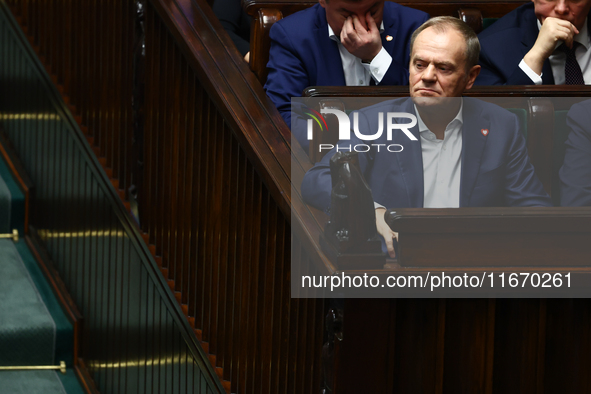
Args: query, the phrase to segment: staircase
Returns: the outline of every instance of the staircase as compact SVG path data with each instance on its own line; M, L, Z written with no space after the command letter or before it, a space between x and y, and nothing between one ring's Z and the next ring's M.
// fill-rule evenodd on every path
M0 393L12 394L57 393L77 394L87 392L82 387L74 371L74 326L59 301L45 275L34 244L25 234L28 205L17 175L13 173L14 167L7 154L0 157L0 234L12 235L14 228L19 232L17 237L0 239ZM14 367L43 367L58 366L62 368L50 369L10 369ZM1 147L2 154L6 152L5 147Z

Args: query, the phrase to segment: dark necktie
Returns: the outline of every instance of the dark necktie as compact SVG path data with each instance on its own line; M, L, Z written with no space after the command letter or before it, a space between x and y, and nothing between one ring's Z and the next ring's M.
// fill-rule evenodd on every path
M575 52L576 48L581 44L575 41L573 44L572 48L568 48L567 46L563 44L558 48L566 54L565 71L565 85L585 85L582 72L580 67L576 59Z

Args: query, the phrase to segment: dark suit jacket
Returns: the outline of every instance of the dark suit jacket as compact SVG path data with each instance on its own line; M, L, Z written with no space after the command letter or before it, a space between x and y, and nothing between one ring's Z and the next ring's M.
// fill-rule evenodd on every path
M591 100L586 101L573 105L567 116L567 125L571 130L565 145L565 156L563 165L559 171L561 186L561 206L591 206Z
M268 66L269 73L265 88L267 94L275 104L285 120L291 128L291 119L290 106L292 97L300 97L305 88L311 86L345 86L345 79L337 43L328 37L328 27L325 10L317 4L310 8L294 14L275 23L270 30L271 45ZM379 85L408 85L409 48L411 35L428 17L427 13L386 1L384 7L382 45L392 57L393 62ZM308 143L303 135L299 140L306 150ZM387 35L392 36L392 40L386 40Z
M519 206L552 206L551 201L537 177L527 155L525 141L519 130L519 124L516 116L498 106L475 99L464 98L463 112L460 201L460 207ZM359 140L341 141L341 145L358 144L401 144L405 148L399 153L388 153L382 147L379 153L374 147L368 152L359 154L361 169L372 191L374 200L388 208L423 207L424 187L421 141L417 125L409 130L419 141L411 141L400 131L393 132L393 141L386 141L386 131L378 140L365 142ZM329 160L334 153L333 149L305 175L301 189L305 202L321 209L326 209L330 203L331 183ZM411 99L398 99L367 108L359 113L359 129L368 134L378 129L378 112L398 112L415 113ZM488 130L485 136L483 129ZM409 122L403 119L401 123Z
M537 19L534 12L534 4L530 2L516 9L503 17L478 35L481 44L480 63L482 69L474 84L479 85L530 85L534 82L518 67L525 54L533 47L539 32L537 24ZM554 80L550 64L546 59L542 72L543 84L554 85Z

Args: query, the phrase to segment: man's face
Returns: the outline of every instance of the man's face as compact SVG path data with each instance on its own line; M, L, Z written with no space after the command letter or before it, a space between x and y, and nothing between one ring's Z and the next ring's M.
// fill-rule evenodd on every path
M462 35L452 28L448 28L446 32L438 32L430 27L420 33L415 39L410 61L410 94L412 98L429 97L460 97L464 91L471 88L480 70L480 66L473 66L470 70L466 70L466 43Z
M343 25L348 17L357 16L363 27L367 29L366 14L369 12L373 18L379 30L379 28L382 22L383 14L384 0L363 0L359 1L335 0L320 0L320 5L325 8L327 21L330 26L336 35L340 36Z
M552 17L557 18L571 22L579 31L583 26L585 19L591 8L591 0L532 0L534 4L536 17L539 19L542 24L547 17Z

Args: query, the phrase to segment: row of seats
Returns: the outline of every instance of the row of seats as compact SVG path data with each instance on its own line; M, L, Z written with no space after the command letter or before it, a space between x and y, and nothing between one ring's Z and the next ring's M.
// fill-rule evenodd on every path
M291 14L317 4L317 1L301 0L243 0L243 8L253 19L251 27L250 52L250 68L262 84L266 82L267 74L266 66L269 59L270 40L269 33L272 25L281 19ZM498 19L526 2L521 0L515 1L496 2L492 1L466 2L459 3L451 0L436 3L408 2L399 2L399 4L424 11L432 16L457 16L470 26L478 33Z
M503 98L494 102L516 114L520 120L523 132L527 140L529 154L538 176L556 205L560 202L558 172L564 160L564 146L568 133L566 125L566 115L571 105L591 95L590 88L583 86L547 86L515 86L475 87L466 92L466 96L475 97L487 100L492 97ZM243 6L247 13L253 17L253 23L251 31L251 50L250 67L263 85L267 77L266 66L268 61L270 44L269 32L272 25L280 19L293 13L314 5L317 2L290 0L243 0ZM524 1L458 3L451 0L446 2L430 3L409 2L400 4L421 10L433 16L446 15L459 17L478 33L509 12L525 3ZM304 92L303 96L316 98L312 107L319 111L323 108L333 108L348 112L368 106L369 101L359 101L359 98L408 97L408 86L377 87L310 87ZM338 140L338 124L335 116L329 115L325 117L329 130L323 131L314 123L314 136L310 144L308 155L312 163L319 162L327 151L318 149L321 144L335 144ZM575 97L568 100L564 97Z
M564 146L569 130L566 125L566 116L570 107L575 103L585 100L591 91L584 86L532 86L516 91L511 87L475 87L466 92L466 96L473 97L492 102L503 107L516 114L520 120L522 132L527 141L528 152L537 174L545 189L552 197L555 204L560 202L558 172L563 163L565 150ZM332 108L347 112L360 109L388 97L394 98L408 96L408 87L327 87L319 86L307 88L303 95L310 98L318 112L324 108ZM321 160L327 150L319 151L320 144L335 144L338 140L338 125L335 115L326 114L325 118L328 125L328 132L322 132L318 126L314 123L314 138L310 143L309 153L312 163Z

